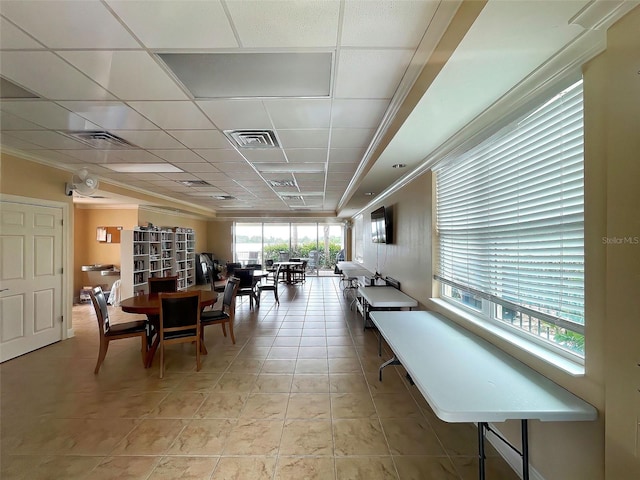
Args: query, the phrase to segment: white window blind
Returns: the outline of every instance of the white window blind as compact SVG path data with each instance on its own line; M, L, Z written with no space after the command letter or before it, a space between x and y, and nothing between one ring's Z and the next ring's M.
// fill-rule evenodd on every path
M584 329L583 124L582 82L580 81L516 122L500 131L459 157L435 169L437 185L437 225L439 266L436 279L517 311L532 314L558 326L583 334Z

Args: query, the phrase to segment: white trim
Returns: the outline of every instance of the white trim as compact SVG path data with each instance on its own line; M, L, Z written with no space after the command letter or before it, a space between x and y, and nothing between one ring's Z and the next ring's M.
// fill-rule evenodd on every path
M73 257L73 235L70 226L70 211L68 203L42 199L5 194L0 192L0 202L6 202L19 203L21 204L54 208L61 208L63 224L62 227L62 240L63 244L62 253L62 263L63 267L62 282L62 309L63 317L61 337L63 341L73 336L72 321L72 298L69 293L73 291Z

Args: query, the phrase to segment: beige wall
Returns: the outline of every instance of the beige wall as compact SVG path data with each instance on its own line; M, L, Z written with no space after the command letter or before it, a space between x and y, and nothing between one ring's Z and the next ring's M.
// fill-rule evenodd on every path
M233 220L215 220L208 223L208 243L207 247L204 251L213 253L216 259L221 263L229 262L233 260L233 248L232 243L233 235L232 231L233 227Z

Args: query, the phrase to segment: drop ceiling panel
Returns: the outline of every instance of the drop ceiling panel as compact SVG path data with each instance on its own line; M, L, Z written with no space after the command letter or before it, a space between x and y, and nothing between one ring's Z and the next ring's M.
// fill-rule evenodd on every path
M215 166L205 162L206 163L180 163L179 167L187 172L194 173L215 173L219 172L219 169L215 167Z
M174 150L168 149L151 149L150 153L154 154L170 163L175 163L179 164L186 163L195 163L200 162L204 163L206 161L204 159L192 151L184 149Z
M103 128L110 130L156 129L156 126L137 112L125 104L120 102L59 102L62 106Z
M75 48L81 45L85 48L140 48L138 44L110 12L98 0L68 1L2 1L2 14L18 25L30 34L40 39L48 48Z
M283 148L325 148L328 146L329 138L329 129L309 129L305 130L299 129L278 129L277 135Z
M441 0L423 1L374 0L376 1L359 1L345 2L344 21L341 39L341 46L416 48L425 32L430 20L433 16Z
M337 149L329 149L329 164L342 163L348 163L353 164L357 166L361 161L364 155L365 150L360 148L341 148Z
M24 32L3 18L0 18L0 47L5 50L10 49L41 49L45 47L36 41ZM4 8L2 8L2 12L4 13Z
M29 142L42 147L53 149L85 149L87 145L55 132L42 130L36 131L31 131L16 131L10 132L13 136L27 142Z
M335 98L382 98L391 99L410 62L415 50L402 49L404 50L344 50L340 52L337 70L337 77L335 89ZM362 78L367 78L368 82L363 82Z
M181 148L184 146L174 138L165 132L160 130L156 130L152 131L148 130L112 130L112 133L141 148L148 149L162 149Z
M286 159L281 149L260 149L258 148L254 149L246 148L241 150L242 155L249 161L253 163L257 163L259 162L263 163L276 162L286 162Z
M178 101L174 102L158 101L150 101L148 102L128 102L128 105L136 110L161 128L166 129L211 129L215 127L208 118L190 101Z
M2 145L13 148L26 151L40 150L44 150L46 148L39 145L29 142L23 140L12 135L13 132L0 132L0 138Z
M1 51L0 56L0 63L2 67L2 74L8 79L44 97L57 100L105 100L114 99L111 94L54 54L49 52L21 51Z
M241 41L242 47L320 47L335 46L337 39L340 2L336 0L310 0L302 2L280 1L235 1L226 3Z
M264 106L260 100L201 100L196 102L200 107L219 129L225 130L234 129L271 129L272 125Z
M379 124L389 104L389 100L371 100L349 99L338 99L333 102L332 119L332 126L338 128L374 128Z
M80 116L75 114L55 103L44 101L2 101L0 104L0 110L11 113L22 118L46 128L57 130L87 130L98 129L97 125ZM3 129L6 127L2 125Z
M332 57L331 53L315 52L245 52L237 53L167 53L158 55L195 98L254 97L327 97L330 92Z
M215 149L199 149L195 150L195 154L196 153L207 161L214 163L219 162L239 162L243 163L246 162L246 159L234 149L224 148L217 148Z
M99 84L121 99L126 100L186 100L188 97L146 51L63 51L58 53L73 65L88 75Z
M19 130L43 130L43 127L30 122L22 118L7 112L0 111L0 124L4 131Z
M375 130L371 129L355 128L343 129L345 128L335 128L332 130L331 141L331 149L340 148L366 148L371 142Z
M283 99L279 100L265 100L264 103L271 117L276 128L294 129L307 128L328 128L330 123L331 105L330 100L320 99Z
M327 149L314 149L309 148L305 149L287 149L285 150L287 157L291 163L297 163L308 162L319 163L326 162L327 158Z
M214 130L172 130L168 132L188 148L196 149L219 148L229 148L230 144L225 136L220 131Z
M219 1L171 1L153 2L153 14L150 15L148 3L140 1L118 1L108 0L108 4L136 35L148 48L182 48L186 49L195 48L222 48L238 46L232 29L227 19L224 9Z

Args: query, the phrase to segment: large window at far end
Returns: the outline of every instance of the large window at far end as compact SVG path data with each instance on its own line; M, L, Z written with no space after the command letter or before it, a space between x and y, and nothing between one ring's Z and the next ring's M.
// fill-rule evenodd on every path
M583 105L581 80L541 104L518 120L458 157L449 159L436 169L438 261L436 279L441 282L441 297L467 309L479 316L527 335L550 348L573 356L584 357L584 226Z

